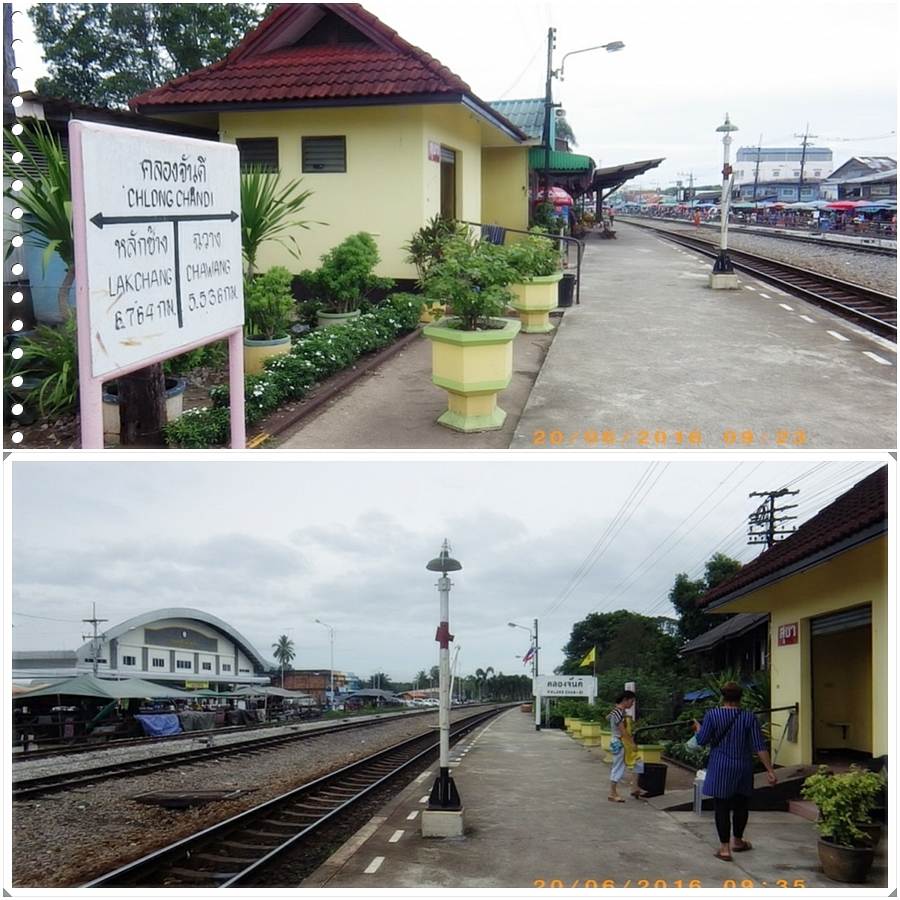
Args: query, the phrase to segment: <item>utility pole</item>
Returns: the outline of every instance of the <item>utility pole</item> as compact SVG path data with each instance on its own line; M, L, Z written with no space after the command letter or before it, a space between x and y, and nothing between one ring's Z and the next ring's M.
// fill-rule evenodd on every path
M778 507L774 504L780 497L797 495L799 491L791 491L783 488L775 491L750 493L749 497L762 497L766 499L749 517L748 544L766 543L768 550L780 539L797 530L795 526L785 527L777 523L786 522L798 518L794 516L781 516L775 515L797 507L797 503Z
M678 172L677 175L688 177L689 181L688 191L684 199L687 200L693 200L694 194L693 186L694 186L694 172Z
M553 103L552 98L552 81L553 75L552 56L556 43L556 29L549 26L548 31L547 64L547 69L545 93L545 110L544 133L545 148L544 159L544 203L550 202L550 159Z
M95 678L98 674L98 657L100 650L100 642L98 639L98 625L109 620L105 619L98 619L96 616L96 603L92 602L92 618L88 619L83 619L82 621L93 626L93 635L81 635L84 640L91 638L92 660L92 671Z
M757 146L756 161L754 179L753 195L754 205L754 211L757 207L757 192L761 157L762 141L762 134L760 133L759 142Z
M534 618L534 676L535 680L539 674L539 640L538 619ZM534 706L535 708L535 730L541 731L541 712L540 705L541 701L539 697L536 697Z
M800 168L800 176L798 188L798 194L797 201L800 202L802 198L801 195L802 191L807 148L810 138L817 138L818 136L809 134L809 123L807 123L804 135L795 134L794 138L802 138L802 150Z

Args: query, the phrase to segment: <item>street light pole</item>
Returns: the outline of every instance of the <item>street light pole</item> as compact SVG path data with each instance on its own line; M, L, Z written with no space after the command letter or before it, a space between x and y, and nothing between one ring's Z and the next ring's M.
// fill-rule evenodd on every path
M533 649L532 660L532 671L533 679L536 679L539 673L539 655L538 632L538 619L534 618L534 631L525 626L512 622L508 623L509 627L519 628L528 631ZM535 730L541 730L540 717L539 700L535 693ZM536 681L534 681L535 688L536 690Z
M738 130L737 126L732 124L726 112L725 122L715 130L723 134L723 158L721 208L720 248L710 276L710 286L715 289L733 289L739 286L728 252L727 235L731 187L733 179L733 172L730 162L731 133Z
M334 628L321 620L317 618L315 622L325 627L329 630L330 638L330 676L329 680L330 686L329 691L330 695L329 702L329 708L333 708L334 698L334 652Z
M461 809L461 801L455 785L450 776L449 763L449 736L450 714L449 690L450 682L449 644L453 637L449 630L449 593L452 585L448 572L461 570L461 563L450 557L449 542L445 539L439 556L428 563L425 569L441 573L437 585L440 603L440 618L436 636L439 646L440 677L439 682L439 714L440 748L439 774L432 789L428 805L428 810L457 811Z

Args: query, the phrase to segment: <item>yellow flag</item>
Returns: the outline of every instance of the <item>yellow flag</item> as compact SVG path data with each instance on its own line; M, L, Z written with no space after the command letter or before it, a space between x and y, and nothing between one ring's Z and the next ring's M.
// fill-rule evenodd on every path
M595 655L596 647L592 647L590 651L584 657L579 664L579 668L585 666L592 664L595 660Z

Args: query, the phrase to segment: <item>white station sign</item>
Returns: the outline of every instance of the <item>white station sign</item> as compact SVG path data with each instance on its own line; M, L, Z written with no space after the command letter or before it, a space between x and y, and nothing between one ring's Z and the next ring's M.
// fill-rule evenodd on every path
M534 678L534 695L538 697L570 697L583 696L592 697L596 696L596 678L592 676L539 675Z
M87 282L92 372L94 378L175 355L179 348L242 326L244 317L241 247L239 158L237 146L79 121L84 188L86 264L76 275Z

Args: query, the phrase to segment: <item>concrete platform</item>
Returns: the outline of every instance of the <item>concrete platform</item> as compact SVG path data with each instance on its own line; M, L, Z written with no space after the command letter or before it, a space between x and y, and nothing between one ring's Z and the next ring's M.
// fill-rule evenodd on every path
M560 325L511 442L513 448L542 447L632 449L722 448L763 449L778 447L892 449L896 443L896 345L740 272L741 290L713 291L707 286L712 262L631 225L617 223L617 241L588 241L584 261L581 305L569 310ZM558 432L562 439L550 445L550 433Z
M535 732L531 717L514 708L452 748L454 775L465 809L465 834L457 839L422 839L419 823L437 767L433 766L362 829L300 886L368 889L594 887L697 887L722 889L728 879L775 887L782 881L804 880L806 887L840 887L818 872L815 830L810 822L788 813L753 812L746 835L756 847L728 864L712 857L717 842L711 814L667 813L635 799L619 805L607 801L609 769L597 752L590 752L558 729ZM886 884L886 858L882 848L868 886Z

